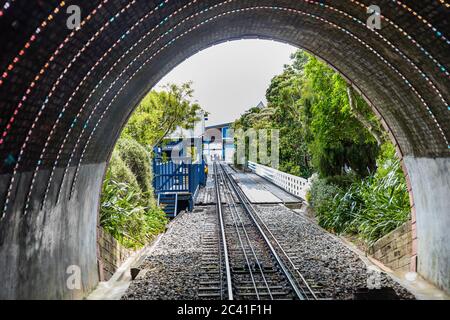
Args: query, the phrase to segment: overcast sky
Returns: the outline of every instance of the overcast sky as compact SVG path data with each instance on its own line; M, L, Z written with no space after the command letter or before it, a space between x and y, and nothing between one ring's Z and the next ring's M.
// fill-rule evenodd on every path
M194 99L198 101L202 108L210 113L208 125L212 125L234 121L246 110L256 105L261 101L265 102L265 92L270 83L272 77L282 72L284 64L289 63L291 54L297 49L289 45L271 41L261 40L241 40L224 43L207 49L193 56L174 69L159 82L157 89L169 82L178 84L192 80L195 93Z

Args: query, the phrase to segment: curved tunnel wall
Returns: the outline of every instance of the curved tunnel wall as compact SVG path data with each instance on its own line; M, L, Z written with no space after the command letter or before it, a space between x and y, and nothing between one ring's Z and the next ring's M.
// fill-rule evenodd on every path
M154 84L184 59L207 47L227 40L258 37L286 42L304 48L328 62L348 79L366 98L380 115L402 155L414 194L413 211L417 216L418 266L419 273L449 291L449 237L446 230L450 225L448 191L450 187L450 124L448 54L448 5L443 1L378 1L382 11L382 29L374 32L366 27L368 1L292 1L240 0L216 1L130 1L126 0L33 2L17 0L3 6L0 16L1 44L3 49L0 60L0 152L1 156L0 189L0 290L0 298L81 298L97 284L96 228L101 182L109 155L122 128L133 109ZM73 4L81 6L83 21L79 30L66 29L66 8ZM81 267L82 288L72 291L66 286L67 268L70 264Z

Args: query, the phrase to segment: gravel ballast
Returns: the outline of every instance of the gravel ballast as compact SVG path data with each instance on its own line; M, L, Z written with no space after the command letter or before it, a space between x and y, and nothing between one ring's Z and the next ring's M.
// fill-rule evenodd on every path
M343 243L340 239L324 230L302 215L289 209L282 205L270 206L259 205L255 207L260 217L275 236L304 277L322 299L352 299L356 289L364 290L369 286L373 288L392 288L401 299L410 299L414 298L409 292L385 274L367 267L360 257Z
M201 256L201 237L203 226L205 222L207 207L204 211L188 213L183 213L171 222L168 230L163 236L154 251L145 260L141 268L142 270L138 276L131 284L125 295L122 299L129 300L166 300L195 299L198 288L198 275Z
M361 259L338 238L320 228L315 223L299 214L281 205L260 205L255 207L258 211L260 217L267 225L289 255L296 266L313 289L321 299L353 299L355 290L367 288L369 282L384 288L392 288L401 299L414 299L412 295L386 275L369 270ZM135 299L143 300L148 299L198 299L199 279L201 274L202 248L202 238L208 218L215 214L215 206L198 207L193 213L184 213L172 221L168 230L162 237L155 249L145 260L140 274L131 284L128 290L122 299L130 300Z

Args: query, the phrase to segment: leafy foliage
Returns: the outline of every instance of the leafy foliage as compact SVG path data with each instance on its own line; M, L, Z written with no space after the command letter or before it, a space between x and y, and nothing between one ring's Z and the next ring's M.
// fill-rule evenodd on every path
M155 235L165 230L166 220L164 212L155 206L149 206L149 203L142 196L141 191L138 187L122 182L114 181L109 174L104 183L101 200L100 225L124 246L128 248L138 248L144 245Z
M131 139L121 138L116 145L116 149L126 166L130 169L132 173L135 177L138 184L143 193L147 194L149 200L153 200L152 175L151 158L149 153L147 152L145 148L136 141ZM117 181L122 181L124 180L117 179Z
M305 85L303 89L304 120L306 133L305 135L312 158L313 165L323 177L341 175L351 169L363 178L376 170L376 160L379 150L377 142L354 114L350 107L347 91L347 84L342 77L316 58L310 56L305 66ZM375 117L362 98L357 97L360 109L365 118L376 121Z
M127 139L119 139L117 146L113 152L103 185L102 189L100 213L100 225L123 245L128 248L137 248L142 246L155 235L163 231L167 222L164 212L156 205L153 195L151 184L152 177L150 167L150 157L143 147L135 141Z
M163 91L151 91L142 101L133 114L123 131L122 137L135 140L150 150L156 145L160 143L164 137L171 133L178 127L186 129L192 128L196 121L200 120L197 115L201 109L199 105L191 101L193 94L192 84L189 82L179 86L174 84L167 85Z
M369 242L375 241L404 223L409 217L410 211L409 198L405 179L399 161L396 157L392 144L386 143L383 147L383 152L378 160L378 171L362 180L357 179L347 188L341 188L329 182L325 179L314 180L310 193L311 201L320 225L337 233L357 234L362 238Z
M349 97L348 85L340 75L314 57L301 51L297 51L292 57L292 63L285 66L283 73L273 78L269 87L266 92L267 109L252 108L242 115L234 124L235 129L241 128L245 130L252 128L278 129L280 133L280 169L285 172L304 177L309 177L316 170L322 177L339 176L351 171L363 177L368 175L376 170L376 160L379 150L378 136L381 128L375 116L363 99L352 91Z
M310 190L308 196L308 200L310 204L314 209L320 225L324 227L328 227L330 229L334 229L331 227L339 226L343 223L336 221L332 223L328 221L333 218L334 214L330 209L331 209L335 195L340 193L343 191L336 184L327 183L326 179L321 179L317 178L314 179Z
M291 57L294 59L292 65L286 65L283 73L273 78L269 87L266 92L266 98L268 102L268 106L262 109L258 108L252 108L242 115L234 124L234 129L240 129L247 130L250 128L257 129L278 129L280 132L280 169L289 173L305 177L309 177L312 173L312 169L310 165L310 157L304 136L304 130L301 115L301 91L303 80L303 65L307 60L307 56L301 51L299 51Z
M119 181L128 185L133 189L139 189L139 185L135 176L132 171L127 165L123 159L121 158L120 153L116 148L112 154L106 176L115 181Z
M244 113L234 124L235 129L280 129L280 169L285 172L304 177L310 177L314 171L320 174L314 180L308 199L316 214L319 224L335 232L358 234L368 241L373 241L395 228L409 217L409 201L404 177L392 146L387 140L380 123L364 99L353 90L340 75L316 58L299 50L292 57L292 63L285 66L283 73L273 78L266 94L268 105L266 109L253 108Z

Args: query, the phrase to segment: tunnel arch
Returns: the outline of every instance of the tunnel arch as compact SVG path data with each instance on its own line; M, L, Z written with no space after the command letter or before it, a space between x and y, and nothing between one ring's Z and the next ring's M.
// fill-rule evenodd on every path
M97 283L96 231L99 191L109 155L126 120L142 98L161 78L182 61L199 51L218 43L235 39L260 38L285 42L303 48L329 63L363 94L382 119L396 143L407 173L414 218L417 214L418 271L445 290L450 289L448 248L450 241L445 228L450 226L449 201L445 196L450 187L450 124L448 54L448 5L443 1L423 1L413 4L400 1L380 1L383 28L379 31L366 28L368 1L343 0L326 4L321 1L218 0L208 1L169 1L106 0L84 3L57 1L30 3L16 0L0 12L2 52L0 63L0 99L1 103L0 152L2 157L0 183L0 268L7 271L0 275L1 297L46 298L78 298L90 291ZM69 265L79 265L83 271L82 288L78 292L65 288L66 270ZM84 18L79 30L66 29L66 8L72 4L80 5Z

